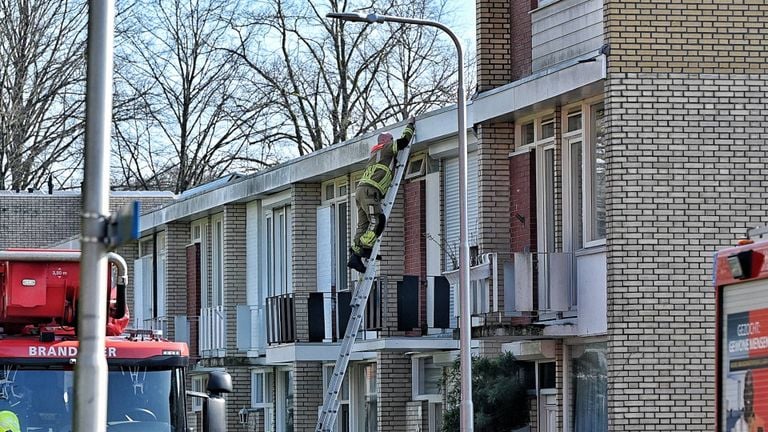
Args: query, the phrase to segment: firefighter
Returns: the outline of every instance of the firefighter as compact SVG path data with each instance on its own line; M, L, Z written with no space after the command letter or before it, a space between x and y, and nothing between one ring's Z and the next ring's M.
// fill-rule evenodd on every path
M6 410L2 410L4 411L0 411L0 432L21 432L19 420L14 412Z
M373 245L384 229L386 221L381 209L381 201L390 187L395 166L397 153L408 146L415 130L415 118L411 117L408 122L400 138L394 142L392 135L388 133L379 134L376 145L372 147L368 163L362 177L359 181L355 192L358 220L356 231L350 251L350 255L347 266L361 273L365 272L366 267L362 258L370 258Z

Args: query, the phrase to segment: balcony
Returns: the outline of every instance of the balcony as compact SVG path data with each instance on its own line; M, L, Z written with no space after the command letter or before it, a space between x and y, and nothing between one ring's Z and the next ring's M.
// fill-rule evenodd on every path
M168 322L169 318L166 316L159 316L161 317L148 318L143 320L143 327L141 328L160 331L165 338L168 334Z
M236 305L237 348L242 351L246 351L248 356L258 356L263 354L266 348L267 343L266 330L266 310L264 306L256 305Z
M577 59L590 53L598 53L604 43L603 26L603 0L557 0L551 1L531 12L532 30L532 72L534 73L568 61Z
M301 342L334 342L342 338L346 329L351 313L350 303L352 296L352 291L341 291L336 293L324 293L320 292L306 293L291 293L267 298L266 313L267 326L266 341L268 345L283 344ZM367 337L373 332L382 331L383 306L385 302L378 284L374 284L368 299L359 337ZM306 315L306 319L298 319L301 315ZM296 323L301 323L298 328Z
M494 252L480 255L477 266L470 266L469 278L470 282L470 292L472 323L474 327L484 325L484 318L490 315L499 313L500 309L498 270L498 257ZM459 269L443 273L452 288L454 319L458 318L460 309L459 304L460 295L459 290Z
M199 328L199 349L201 357L224 357L226 350L226 316L224 306L220 306L209 307L201 309Z

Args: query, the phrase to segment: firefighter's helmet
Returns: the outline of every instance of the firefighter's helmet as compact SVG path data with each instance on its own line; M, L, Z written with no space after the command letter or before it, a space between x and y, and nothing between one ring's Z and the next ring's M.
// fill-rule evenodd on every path
M0 412L0 432L21 432L19 420L16 414L11 411L5 410Z

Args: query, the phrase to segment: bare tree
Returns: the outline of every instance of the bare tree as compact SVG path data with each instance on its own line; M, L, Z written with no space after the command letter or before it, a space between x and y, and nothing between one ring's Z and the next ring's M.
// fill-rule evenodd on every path
M445 0L416 0L405 3L393 0L378 0L374 2L339 0L318 1L304 0L274 0L270 5L249 13L242 25L236 26L240 43L236 53L254 74L252 84L268 89L276 98L277 104L272 107L272 120L279 132L271 131L270 142L291 143L297 153L302 155L434 108L453 103L456 89L456 61L451 42L431 28L385 24L376 26L325 19L326 12L378 9L379 13L410 16L439 20L446 19Z
M0 0L0 116L0 188L24 189L28 187L39 188L51 177L61 186L67 182L82 163L82 138L84 130L85 44L87 19L86 2L82 0Z
M119 162L112 179L124 187L165 188L179 193L193 186L218 177L234 169L246 169L270 164L270 155L252 151L251 128L258 123L254 119L270 98L267 92L244 92L241 62L233 60L234 55L225 49L233 38L229 25L239 4L227 0L149 0L136 2L119 27L126 29L117 45L117 101L115 117L116 158Z

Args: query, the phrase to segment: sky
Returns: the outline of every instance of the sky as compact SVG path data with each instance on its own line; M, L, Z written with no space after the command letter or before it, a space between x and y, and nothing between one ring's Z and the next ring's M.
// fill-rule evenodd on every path
M457 13L456 16L456 22L452 27L453 30L461 40L461 42L466 44L468 40L470 44L474 45L476 36L475 29L475 0L448 0L448 6L456 8ZM469 47L465 47L466 51Z

